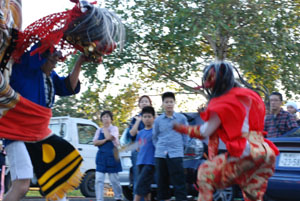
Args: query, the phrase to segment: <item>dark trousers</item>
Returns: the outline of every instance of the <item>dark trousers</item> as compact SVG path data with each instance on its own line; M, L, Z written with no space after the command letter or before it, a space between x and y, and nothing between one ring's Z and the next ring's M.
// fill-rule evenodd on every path
M132 169L132 175L133 175L131 183L132 183L134 188L135 188L136 180L137 182L138 172L138 167L136 165L137 158L138 152L135 150L131 152Z
M131 181L130 181L133 185L133 198L136 190L136 185L139 173L138 170L138 166L136 164L138 152L135 150L134 149L131 153L132 169L132 174L133 176ZM144 201L144 199L142 196L141 201Z
M169 190L170 181L173 186L174 190L174 195L176 199L176 201L182 201L186 200L186 188L184 171L183 166L183 161L182 157L175 158L171 158L167 157L168 158L156 158L156 162L157 182L158 187L157 192L158 200L166 200L171 198L170 189Z

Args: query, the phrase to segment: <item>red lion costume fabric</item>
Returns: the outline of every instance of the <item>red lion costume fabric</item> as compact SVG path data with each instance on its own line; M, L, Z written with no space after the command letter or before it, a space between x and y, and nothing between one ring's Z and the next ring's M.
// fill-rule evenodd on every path
M204 69L203 84L210 97L209 103L205 111L200 114L201 118L206 122L202 125L194 126L189 126L174 124L174 129L179 132L184 133L196 138L203 139L209 137L208 149L209 155L208 160L201 164L198 170L198 180L199 192L198 201L213 201L213 194L216 189L223 189L234 184L238 184L246 201L253 201L262 200L267 186L268 178L272 176L274 172L275 162L276 156L279 152L276 146L270 141L264 138L265 133L263 132L264 126L265 106L260 96L255 92L249 89L243 88L234 80L233 67L227 62L221 61L219 62L214 62ZM225 143L228 153L218 155L219 139Z

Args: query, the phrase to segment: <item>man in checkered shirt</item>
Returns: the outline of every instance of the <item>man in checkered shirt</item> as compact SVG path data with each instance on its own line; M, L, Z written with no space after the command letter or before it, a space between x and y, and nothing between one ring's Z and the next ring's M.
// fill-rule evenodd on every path
M298 127L298 125L294 116L281 108L283 99L282 98L282 94L278 92L272 92L270 96L270 114L267 115L265 119L265 123L264 130L268 132L267 137L278 137L282 135L288 131L294 128Z

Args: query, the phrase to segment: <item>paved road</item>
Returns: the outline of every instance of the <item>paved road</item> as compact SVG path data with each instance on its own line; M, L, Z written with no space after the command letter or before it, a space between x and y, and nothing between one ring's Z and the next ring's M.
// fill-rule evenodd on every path
M68 198L69 201L96 201L96 199L94 198ZM45 199L44 198L30 197L27 197L21 201L45 201ZM114 199L112 198L105 198L104 201L114 201Z
M96 201L96 199L94 198L76 198L72 197L74 198L68 198L69 201ZM28 197L22 200L23 201L45 201L45 199L35 197L33 198ZM106 201L114 201L114 199L113 198L109 198L107 197L103 200ZM243 201L243 199L236 199L233 201ZM126 201L126 199L123 200Z
M69 201L96 201L96 199L94 198L68 198ZM33 198L26 198L21 201L45 201L45 199L40 198L36 198L37 197ZM114 201L114 199L112 198L105 198L104 201ZM243 201L243 199L236 199L233 201ZM126 201L126 199L123 200Z

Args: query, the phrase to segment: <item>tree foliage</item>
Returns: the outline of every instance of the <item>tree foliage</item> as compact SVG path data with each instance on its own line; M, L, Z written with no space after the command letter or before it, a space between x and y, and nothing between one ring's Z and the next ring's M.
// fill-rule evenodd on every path
M251 84L263 85L269 90L277 90L282 88L288 96L292 93L299 94L300 90L299 84L300 78L299 63L300 41L300 26L299 0L183 0L164 1L160 0L134 0L130 1L108 0L105 6L116 11L126 23L127 33L127 40L126 47L121 55L113 54L105 58L104 64L108 72L108 77L114 76L115 69L120 68L127 69L129 74L136 68L144 82L175 82L181 86L181 91L190 91L197 92L192 88L196 86L195 82L201 85L201 80L194 78L201 76L201 71L207 62L216 59L225 59L234 63Z
M294 0L168 0L134 0L128 1L108 0L104 2L108 9L116 11L125 23L127 35L126 46L122 53L116 51L110 55L104 56L104 71L99 73L105 74L104 79L99 79L98 65L89 63L83 67L83 76L88 78L85 84L89 89L82 93L80 98L69 97L58 100L54 109L54 115L67 115L92 119L99 123L99 112L105 109L112 110L115 116L115 125L123 125L129 118L138 94L138 84L129 85L119 92L117 96L107 95L101 95L105 89L111 85L112 78L116 76L116 72L122 72L124 76L131 77L135 81L139 78L144 84L161 83L176 84L180 86L178 91L190 93L190 92L203 94L203 91L196 91L194 87L201 84L201 71L208 62L215 59L225 59L231 61L239 70L250 84L265 86L268 91L283 89L287 96L300 93L300 73L299 69L300 37L300 0ZM77 56L70 59L66 64L65 72L70 72ZM132 72L138 72L138 77Z
M100 117L100 113L107 109L113 112L114 118L113 124L117 126L122 131L127 125L128 121L132 115L132 112L136 106L136 102L138 98L138 89L141 87L137 84L133 83L120 90L118 94L114 97L111 93L104 96L103 93L100 93L100 87L95 87L95 91L89 88L82 93L80 97L73 96L67 97L62 97L57 100L53 108L53 116L68 116L75 117L84 118L92 120L98 124L101 125Z

